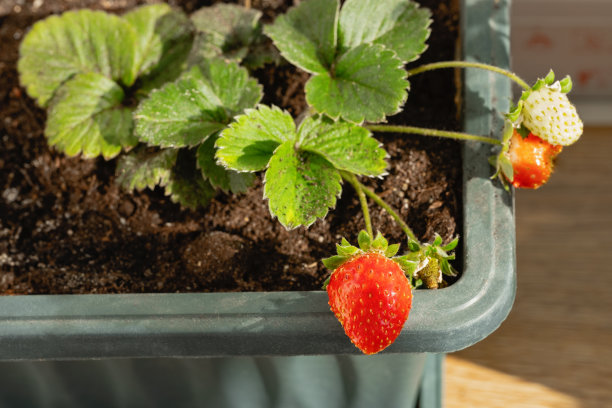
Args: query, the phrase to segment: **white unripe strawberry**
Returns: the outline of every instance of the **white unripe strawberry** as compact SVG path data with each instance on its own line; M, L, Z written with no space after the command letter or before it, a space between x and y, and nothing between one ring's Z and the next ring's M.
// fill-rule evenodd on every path
M556 89L560 87L554 86L543 86L536 90L532 91L524 101L522 112L523 120L522 124L534 134L553 145L569 146L578 140L582 134L583 130L583 124L578 115L576 109L569 100L566 94Z

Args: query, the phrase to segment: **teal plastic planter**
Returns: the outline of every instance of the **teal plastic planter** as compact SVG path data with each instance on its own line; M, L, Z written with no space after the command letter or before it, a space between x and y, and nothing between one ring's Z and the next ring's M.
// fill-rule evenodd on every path
M15 393L0 395L8 404L43 401L59 406L86 406L87 397L105 406L121 403L127 406L175 406L163 398L181 390L201 406L314 406L414 406L426 364L439 371L439 364L428 362L426 353L445 353L468 347L492 333L508 315L515 295L515 237L512 196L490 180L491 169L486 160L492 149L479 143L464 144L464 257L463 275L453 286L435 291L416 291L410 317L397 341L378 357L360 357L329 309L324 291L250 293L18 296L0 298L0 360L80 360L84 361L0 362L0 380ZM462 7L464 59L509 66L509 43L508 2L489 0L464 0ZM510 83L505 77L482 71L465 71L465 131L478 134L501 135L501 112L507 111L511 95ZM422 406L437 406L435 394L422 397ZM95 382L103 391L89 388Z

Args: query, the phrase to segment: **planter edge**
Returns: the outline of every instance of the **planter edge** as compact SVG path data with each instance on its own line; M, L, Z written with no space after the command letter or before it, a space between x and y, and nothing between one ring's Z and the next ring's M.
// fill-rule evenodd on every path
M328 308L326 293L322 291L301 292L99 295L44 295L0 297L0 360L112 358L117 357L198 357L212 356L350 354L357 352ZM416 291L411 316L398 339L386 352L450 352L470 346L495 330L508 315L514 299L516 280L513 197L489 179L491 169L485 159L492 151L486 146L466 142L464 149L464 204L464 222L466 226L463 237L466 267L460 281L448 288L436 291ZM462 34L465 58L507 67L509 63L509 2L464 0L462 22L472 26ZM509 81L496 75L468 70L465 74L466 131L482 134L501 131L500 112L506 112L511 95Z

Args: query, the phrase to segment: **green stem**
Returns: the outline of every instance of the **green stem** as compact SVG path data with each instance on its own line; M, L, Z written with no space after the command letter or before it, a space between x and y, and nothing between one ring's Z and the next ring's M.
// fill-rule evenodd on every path
M374 202L380 206L400 225L400 227L410 239L419 242L416 236L409 226L405 223L397 212L379 196L373 191L369 189L361 183L353 176L354 182L358 185L360 190L366 195L371 198Z
M502 142L496 139L483 136L480 136L466 133L425 128L395 125L365 125L364 127L369 130L376 132L387 132L402 133L417 134L462 140L477 141L487 143L494 145L502 145Z
M524 89L528 90L532 88L523 80L519 76L512 72L492 65L482 63L462 61L442 61L423 65L407 71L409 77L424 72L442 68L475 68L482 69L498 73L507 77L512 80Z
M354 174L344 171L341 172L343 178L353 186L358 195L362 210L366 227L366 230L371 237L374 237L368 206L366 197L363 190L363 186L357 179Z

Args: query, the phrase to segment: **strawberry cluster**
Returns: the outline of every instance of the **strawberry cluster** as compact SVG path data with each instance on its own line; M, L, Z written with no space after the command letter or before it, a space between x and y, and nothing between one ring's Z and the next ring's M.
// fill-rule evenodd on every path
M423 284L431 288L438 287L442 274L454 275L455 271L450 265L448 261L455 258L447 253L457 246L458 238L445 246L441 246L442 238L437 236L432 244L420 244L414 241L409 241L409 253L396 257L400 244L389 245L387 241L379 232L375 238L363 230L358 237L359 247L352 246L345 238L337 247L338 254L323 260L324 265L333 271L326 284L330 307L354 345L365 354L376 354L392 344L399 335L410 313L412 302L412 288Z
M551 71L544 79L539 79L531 89L525 90L517 104L506 116L508 122L499 155L492 158L492 164L498 169L494 176L499 176L506 187L508 182L515 187L535 189L547 182L553 170L555 159L563 147L575 143L583 133L583 124L578 115L576 109L567 96L572 87L571 79L567 77L560 81L555 81L555 74Z

